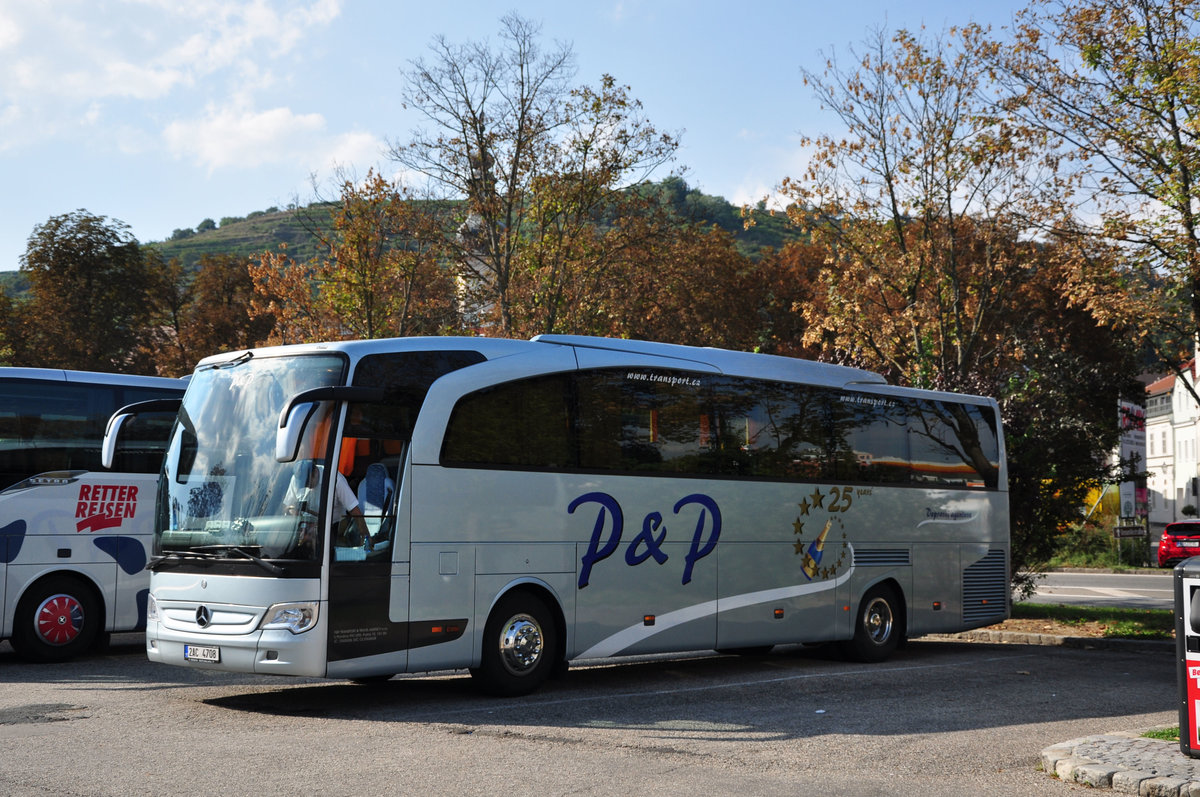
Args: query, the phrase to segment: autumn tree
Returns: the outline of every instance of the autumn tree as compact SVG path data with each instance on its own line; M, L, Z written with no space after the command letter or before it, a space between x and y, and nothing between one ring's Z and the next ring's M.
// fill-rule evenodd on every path
M813 359L821 355L820 343L805 343L807 329L806 314L823 318L824 297L820 290L821 282L820 276L828 256L828 249L810 242L791 242L776 250L767 250L753 267L753 280L761 285L761 301L758 311L758 327L752 347L765 353Z
M465 200L465 211L454 242L468 300L482 324L494 323L501 334L561 329L561 314L606 265L614 248L625 244L619 237L604 235L595 224L620 199L619 190L638 183L675 154L677 138L660 133L643 116L640 104L607 75L596 88L571 86L575 73L573 50L565 44L543 51L538 39L539 26L513 13L501 19L501 46L496 50L486 43L453 44L439 36L432 45L433 58L411 61L403 100L423 116L431 129L416 130L408 141L391 145L390 156L412 173L423 176L437 197ZM518 290L526 303L524 318L517 318L513 292Z
M269 254L249 270L258 296L254 303L254 312L271 315L274 321L273 343L346 338L370 338L430 334L453 330L457 322L457 304L453 277L444 264L447 245L443 213L435 206L417 202L373 170L361 184L344 178L339 201L333 207L329 227L315 227L323 254L307 264L297 264L283 252Z
M141 355L139 343L148 322L147 271L144 253L125 223L81 210L53 217L33 230L19 269L30 282L30 298L21 309L21 332L27 358L22 365L140 373L153 372L152 364Z
M1132 371L1130 348L1088 312L1072 305L1065 278L1077 254L1036 238L1040 223L1054 212L1051 173L1042 170L1041 134L1035 129L1013 123L994 102L990 68L997 47L980 27L970 26L932 40L900 30L893 38L879 33L846 69L831 58L824 74L804 73L827 108L832 108L846 129L845 137L822 136L810 141L814 154L804 177L783 183L794 202L789 215L830 253L820 276L820 301L806 307L805 341L839 358L880 371L899 383L987 394L1000 400L1009 438L1011 503L1021 510L1013 513L1013 576L1039 563L1058 524L1074 517L1085 490L1107 474L1097 464L1116 442L1115 407ZM1066 335L1066 321L1085 333Z
M16 352L13 343L20 338L16 326L16 317L12 301L4 289L0 287L0 365L13 365Z
M1007 108L1023 125L1045 134L1055 146L1046 162L1058 170L1062 211L1051 230L1061 240L1076 243L1085 254L1091 239L1121 248L1123 260L1111 269L1081 255L1079 269L1070 276L1078 294L1100 316L1153 343L1165 366L1179 368L1180 356L1190 352L1200 324L1200 138L1196 115L1200 106L1200 2L1193 0L1034 0L1017 18L1014 45L991 54L1008 94Z
M298 262L288 255L284 247L278 251L264 253L258 263L252 263L247 267L256 292L250 302L250 312L253 318L272 318L273 324L265 342L269 345L280 345L341 339L348 337L327 305L321 300L315 278L322 267L314 261Z
M762 284L754 272L754 264L736 250L731 235L716 227L679 223L668 228L664 234L644 237L639 245L626 250L613 272L614 277L597 296L608 326L597 328L595 334L683 344L747 350L754 349L760 322L758 311L762 301Z

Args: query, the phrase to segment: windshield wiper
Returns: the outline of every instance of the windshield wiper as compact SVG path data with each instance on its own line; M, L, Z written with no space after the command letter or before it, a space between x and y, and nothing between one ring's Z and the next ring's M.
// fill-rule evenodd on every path
M239 555L253 562L261 568L274 575L284 575L286 572L285 568L268 561L248 551L244 547L236 545L215 545L198 546L190 550L197 553L210 555L214 558L229 558L234 555ZM217 556L218 553L226 553L224 557Z
M172 564L178 564L185 561L201 561L210 562L217 559L216 555L204 552L184 551L172 551L159 556L152 556L145 568L153 572Z
M216 363L211 366L214 370L218 370L229 367L239 365L248 361L254 357L253 351L248 350L238 355L234 356L230 359Z

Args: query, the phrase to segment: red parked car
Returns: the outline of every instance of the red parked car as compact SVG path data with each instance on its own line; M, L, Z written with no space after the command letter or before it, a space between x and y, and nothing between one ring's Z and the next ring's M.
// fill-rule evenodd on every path
M1172 522L1166 526L1158 545L1158 563L1160 567L1172 567L1182 560L1194 556L1200 555L1200 520Z

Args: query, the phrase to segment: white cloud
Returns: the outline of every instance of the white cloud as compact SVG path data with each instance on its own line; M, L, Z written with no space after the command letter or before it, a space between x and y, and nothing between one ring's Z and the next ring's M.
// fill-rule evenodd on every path
M353 132L339 135L332 141L326 156L322 158L324 168L332 170L342 167L361 167L365 168L375 166L383 155L385 144L380 138L371 134L359 132Z
M15 19L6 13L0 11L0 51L13 47L19 43L22 37L22 30Z
M78 121L95 112L94 104L138 103L122 107L119 117L131 121L142 115L161 114L164 101L201 105L212 96L247 98L279 81L273 67L293 67L295 54L341 13L341 0L171 0L122 0L102 5L89 0L57 0L53 3L15 3L0 10L0 49L6 65L0 71L0 106L19 104L26 113L18 139L29 142L77 128Z
M323 131L326 119L320 114L295 114L290 109L281 107L262 111L255 111L238 108L210 108L204 118L172 122L165 127L163 135L170 152L177 158L194 160L210 171L227 167L252 167L275 162L292 161L312 147L313 137Z

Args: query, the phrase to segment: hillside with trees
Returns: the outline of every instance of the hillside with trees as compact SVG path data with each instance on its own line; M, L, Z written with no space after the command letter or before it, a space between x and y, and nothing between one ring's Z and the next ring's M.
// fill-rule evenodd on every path
M243 217L223 217L217 222L207 218L193 228L177 228L168 240L145 243L165 260L177 259L186 269L193 269L204 256L231 255L253 259L284 246L289 255L300 262L318 256L322 235L328 234L333 202L318 202L306 206L281 209L273 207L250 213ZM789 224L785 213L769 214L761 203L755 210L755 223L747 229L743 208L733 205L722 197L709 195L689 186L681 177L671 177L645 187L661 201L670 205L679 223L717 226L732 236L738 251L752 259L758 259L766 248L780 249L787 243L801 238L801 232ZM28 286L17 279L18 272L5 275L12 283L0 283L12 296L24 291Z

